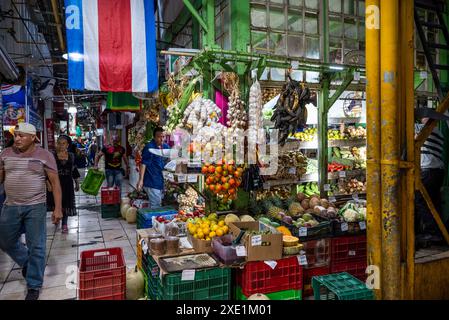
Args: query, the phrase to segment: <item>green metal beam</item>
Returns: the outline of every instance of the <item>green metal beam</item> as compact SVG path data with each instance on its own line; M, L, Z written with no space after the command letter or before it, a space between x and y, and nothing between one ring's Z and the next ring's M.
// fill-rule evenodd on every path
M191 14L198 22L207 33L208 31L208 27L206 23L200 15L197 10L194 6L190 1L191 0L183 0L183 2L185 6L189 11Z
M207 32L207 42L205 46L214 47L215 45L215 1L213 0L205 0L206 2L206 13L207 29L206 34Z
M329 98L329 102L326 111L325 109L326 113L327 114L329 110L334 104L341 95L344 92L354 79L354 75L352 70L351 70L347 72L342 84L339 87L333 95Z
M322 0L322 23L323 31L322 29L323 39L323 60L325 63L329 63L329 48L330 44L329 37L329 0Z
M248 47L250 43L250 0L241 0L237 1L230 1L231 11L231 45L233 50L244 52L248 52Z

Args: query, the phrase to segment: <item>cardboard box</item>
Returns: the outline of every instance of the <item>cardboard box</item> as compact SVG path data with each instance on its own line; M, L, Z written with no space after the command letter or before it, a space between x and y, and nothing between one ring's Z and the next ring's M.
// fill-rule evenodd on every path
M249 231L253 230L258 231L263 231L267 229L271 230L272 234L261 235L261 245L253 245L252 240L254 236L244 235L240 243L245 245L247 256L245 261L259 261L278 260L282 258L283 248L282 237L284 236L274 228L257 221L252 221L248 222L238 222L230 223L229 226L230 231L235 239L240 234L241 230Z
M209 241L197 239L192 236L189 233L188 238L194 249L196 253L213 253L212 242L210 239Z

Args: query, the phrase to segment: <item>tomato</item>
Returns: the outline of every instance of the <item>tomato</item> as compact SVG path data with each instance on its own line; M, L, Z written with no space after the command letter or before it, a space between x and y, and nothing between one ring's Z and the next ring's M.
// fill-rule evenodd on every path
M229 180L229 182L230 186L234 186L236 184L236 180L232 178Z
M228 191L230 195L234 195L236 193L236 189L232 188L228 190Z
M207 174L208 172L208 167L204 166L203 166L201 170L202 174Z
M215 185L211 184L209 187L210 191L214 192L215 190Z
M223 171L223 167L219 165L219 166L216 167L215 172L219 174L221 174Z
M215 191L218 193L220 193L222 190L222 186L219 184L218 183L215 187Z
M222 176L221 181L223 184L227 182L228 180L228 178L227 177L223 177Z
M211 175L212 174L215 172L215 168L212 164L210 167L209 165L208 171Z

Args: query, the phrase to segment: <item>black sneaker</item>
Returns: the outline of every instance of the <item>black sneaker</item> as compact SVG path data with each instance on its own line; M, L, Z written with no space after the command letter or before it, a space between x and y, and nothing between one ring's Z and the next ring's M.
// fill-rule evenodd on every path
M27 270L27 265L26 263L22 269L22 274L24 278L26 278Z
M37 289L28 289L28 290L25 300L38 300L39 296L39 290Z

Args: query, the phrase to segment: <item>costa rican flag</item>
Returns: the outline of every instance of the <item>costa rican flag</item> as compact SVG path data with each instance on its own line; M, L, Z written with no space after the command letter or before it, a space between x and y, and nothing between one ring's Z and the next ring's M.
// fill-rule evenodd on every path
M118 92L155 92L158 87L158 80L156 54L155 24L154 11L154 0L65 0L65 21L67 38L68 56L69 88L79 90L109 91Z

